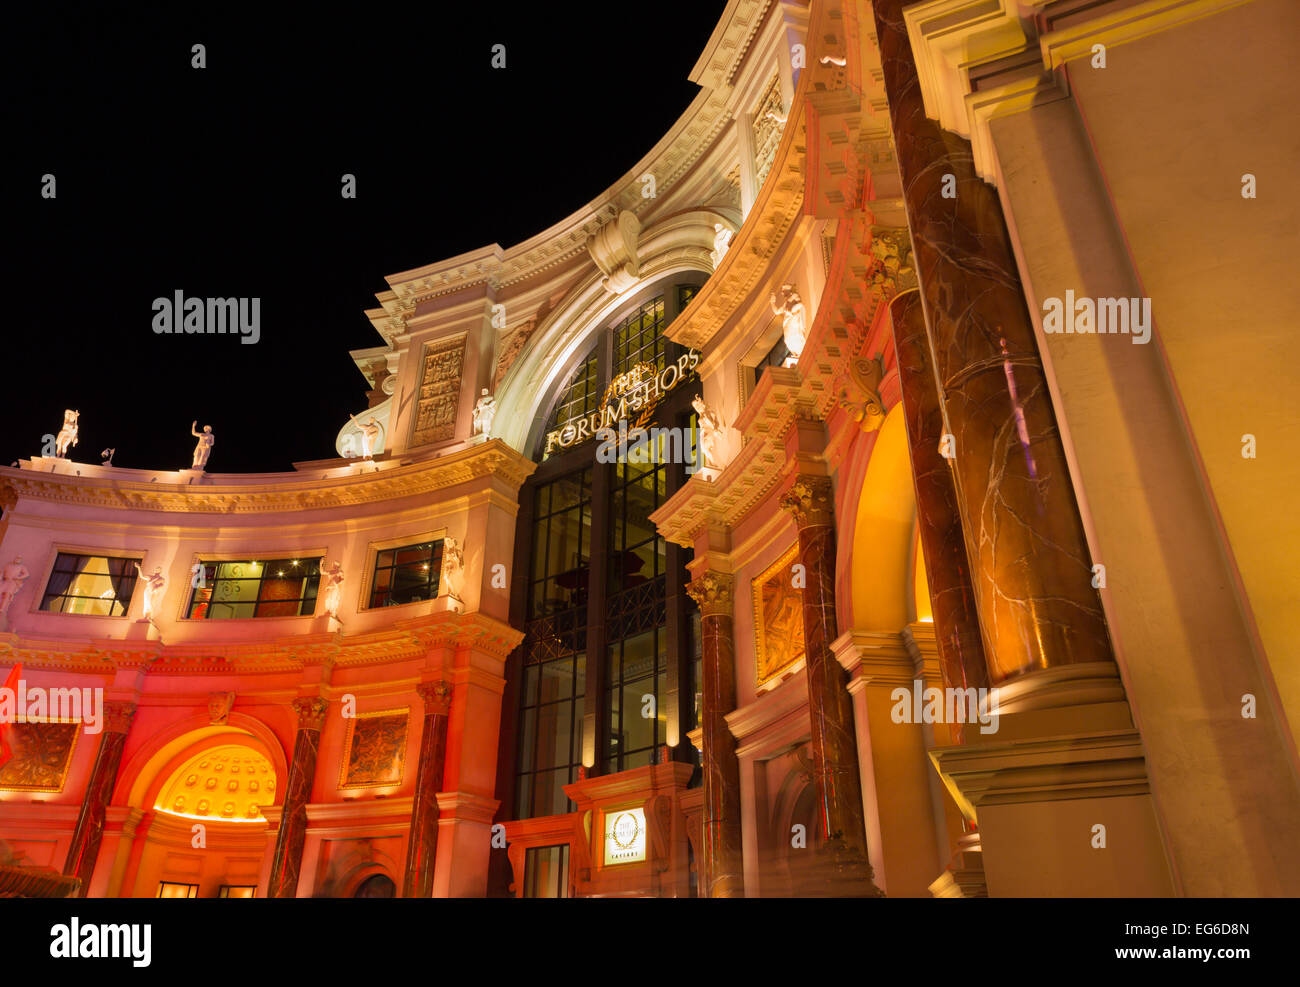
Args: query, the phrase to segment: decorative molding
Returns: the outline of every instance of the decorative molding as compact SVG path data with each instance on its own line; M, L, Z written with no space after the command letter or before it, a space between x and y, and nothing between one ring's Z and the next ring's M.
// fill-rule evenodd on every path
M620 294L634 287L640 279L640 264L638 254L638 240L642 224L631 211L623 210L589 239L586 245L590 256L604 276L602 287L611 294Z
M144 482L123 477L130 473L144 473L117 469L100 476L77 476L0 467L0 476L19 497L90 507L103 507L171 513L220 514L244 514L321 509L397 500L405 497L426 495L489 476L499 476L515 491L537 466L501 440L496 439L414 464L362 474L351 472L344 475L303 480L296 474L284 482L267 481L251 484L189 485L182 483Z
M830 477L799 474L788 492L781 498L780 506L791 513L800 529L813 526L830 526L834 524L834 502L833 485Z
M1068 77L1060 70L1071 60L1091 56L1093 44L1113 48L1243 4L1251 0L1103 0L1085 7L1075 0L924 0L903 10L927 114L946 129L972 141L976 171L985 181L996 182L996 164L988 122L1068 97ZM995 76L1006 81L990 86L987 80Z
M417 685L417 692L424 704L425 715L441 715L445 716L449 713L452 695L452 688L444 679L436 682L427 682Z
M715 616L731 616L733 612L733 578L731 574L705 569L686 585L686 590L699 607L702 617Z
M322 728L328 709L329 702L323 698L301 697L293 700L291 705L298 719L298 727L302 730L313 730L318 731Z
M137 709L136 703L127 701L105 701L103 705L103 728L106 733L128 733Z
M838 379L836 391L839 406L866 432L876 431L884 423L886 412L879 391L883 370L881 360L876 357L859 357L850 362L847 372Z

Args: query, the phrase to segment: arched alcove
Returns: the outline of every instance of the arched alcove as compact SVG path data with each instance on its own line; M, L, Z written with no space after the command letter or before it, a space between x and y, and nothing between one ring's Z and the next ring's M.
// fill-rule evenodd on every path
M915 496L902 403L894 405L876 436L857 499L844 506L852 510L845 521L852 524L852 546L842 565L848 567L852 606L852 626L854 630L896 633L913 620L918 609L913 606L917 576L915 564Z

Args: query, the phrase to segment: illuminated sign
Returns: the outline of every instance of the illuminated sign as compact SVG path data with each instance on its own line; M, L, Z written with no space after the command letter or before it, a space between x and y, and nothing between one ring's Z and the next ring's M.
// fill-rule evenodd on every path
M644 811L641 807L607 812L605 816L605 865L646 861L646 827Z
M617 428L619 422L628 419L630 412L635 418L634 425L641 425L648 421L655 407L663 396L680 384L699 363L700 353L692 349L659 372L653 363L641 363L611 381L596 410L589 414L571 419L547 434L545 451L548 456L557 448L567 448L592 438L603 428Z

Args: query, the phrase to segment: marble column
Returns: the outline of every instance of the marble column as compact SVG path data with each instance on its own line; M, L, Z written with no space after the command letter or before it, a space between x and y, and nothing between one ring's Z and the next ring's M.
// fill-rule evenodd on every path
M291 704L298 717L298 728L281 810L282 814L274 851L268 893L270 898L291 898L296 896L307 826L306 808L311 796L319 750L320 734L328 705L326 700L318 698L298 698Z
M63 874L78 877L80 884L73 897L85 897L96 864L103 836L108 807L116 781L130 725L137 707L131 702L105 701L103 712L103 731L92 772L82 803L63 870Z
M836 553L832 480L827 476L798 474L780 504L794 515L798 531L798 558L803 570L803 625L813 774L818 796L823 834L833 868L824 885L828 893L877 895L868 858L863 799L851 697L847 688L847 676L831 649L831 641L838 637L835 595Z
M987 688L989 683L959 509L949 460L939 452L944 429L943 416L933 371L921 297L915 288L896 295L889 303L916 497L918 525L930 593L942 683L945 688ZM950 728L957 743L962 743L963 723L954 723Z
M744 897L742 826L739 765L735 740L724 718L736 708L735 665L733 627L732 575L704 569L687 586L687 591L700 607L702 646L702 693L700 719L703 750L702 767L704 796L703 813L703 858L699 863L704 897Z
M902 13L903 0L875 0L873 7L900 174L930 337L930 348L952 445L955 484L990 676L994 683L1022 672L1077 663L1113 662L1107 629L1093 577L1083 527L1015 259L996 190L976 175L970 143L928 119Z
M438 835L439 812L437 798L443 783L448 721L452 689L446 681L421 683L417 688L424 705L424 715L418 771L412 809L403 897L428 898L432 895Z

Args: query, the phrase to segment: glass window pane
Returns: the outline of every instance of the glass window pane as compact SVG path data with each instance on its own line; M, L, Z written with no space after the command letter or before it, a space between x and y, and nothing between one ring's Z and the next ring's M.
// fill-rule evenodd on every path
M624 751L633 751L654 746L654 726L657 707L657 699L654 695L654 680L648 678L624 684L622 691L622 707L624 711L622 725L625 746Z
M531 771L534 766L534 755L537 748L536 722L537 710L529 708L522 711L519 734L520 749L518 766L520 771Z
M568 698L572 692L573 664L572 659L549 661L542 668L540 698L541 702L549 702L563 698Z

